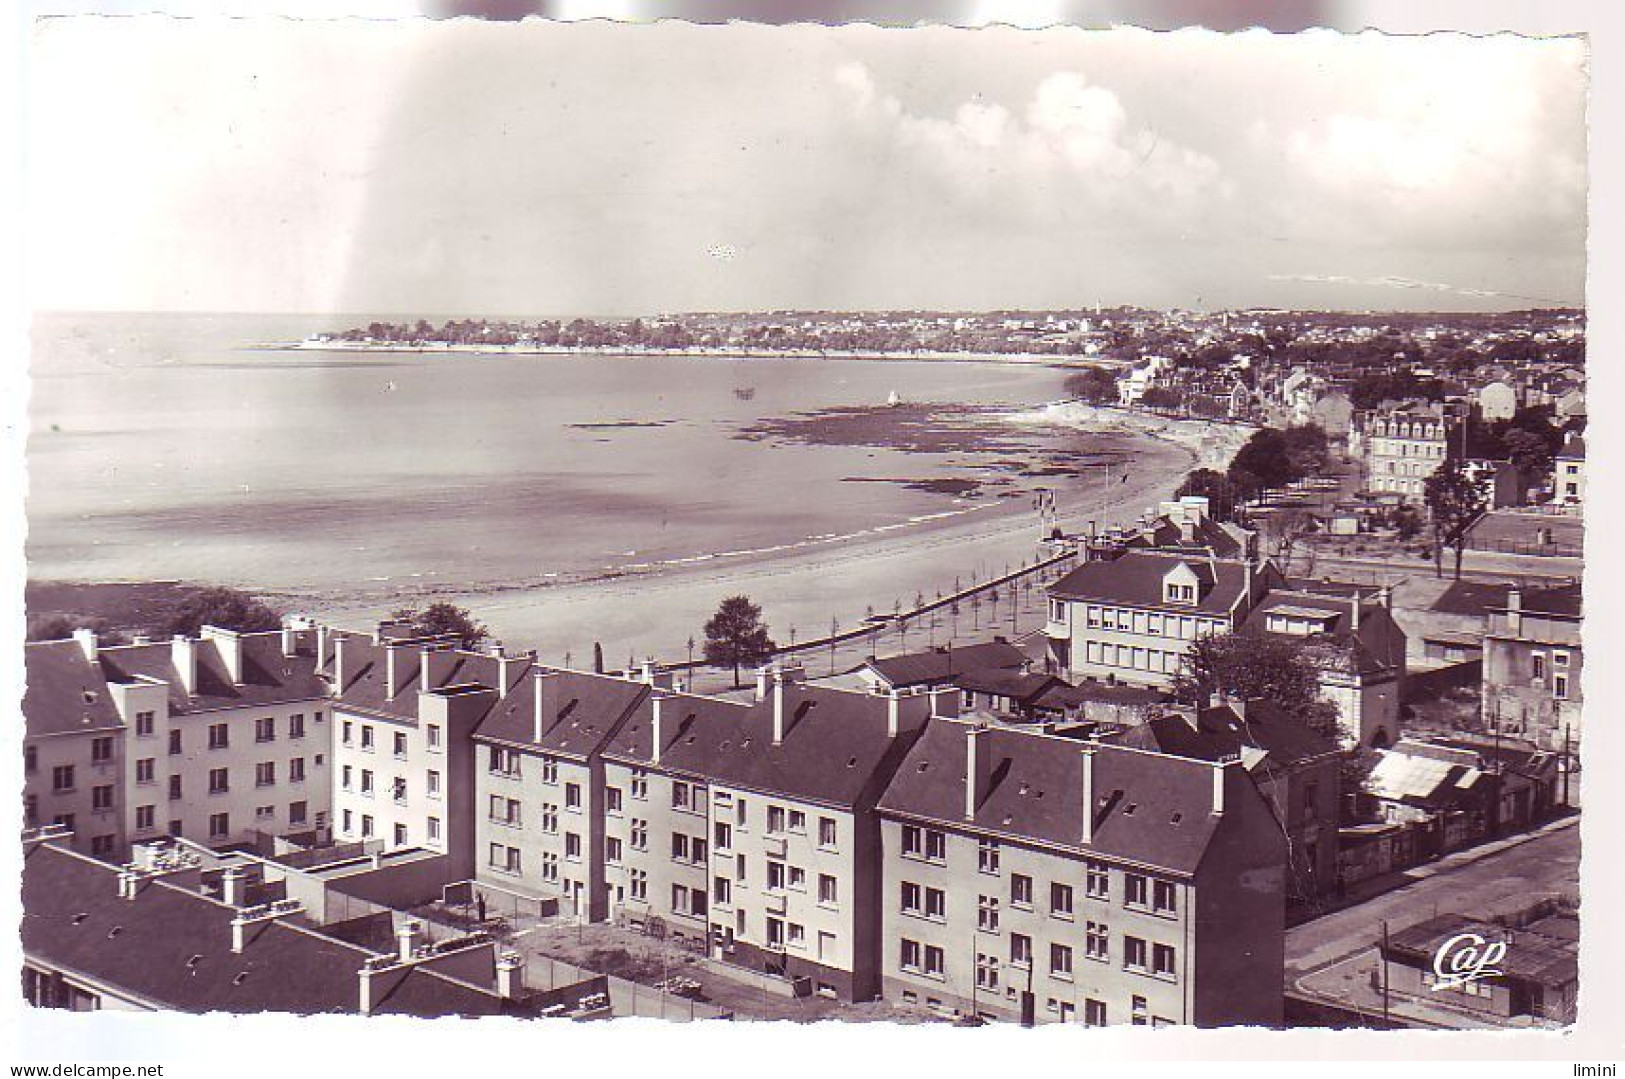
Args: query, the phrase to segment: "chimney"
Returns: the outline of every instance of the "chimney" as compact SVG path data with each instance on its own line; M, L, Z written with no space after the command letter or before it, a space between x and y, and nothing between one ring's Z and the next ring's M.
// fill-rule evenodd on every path
M93 629L85 628L80 628L73 631L73 638L79 645L84 654L87 661L94 663L98 656L98 635Z
M663 708L664 695L656 693L651 696L651 762L657 766L660 762L665 738Z
M1521 590L1518 586L1509 589L1507 600L1507 622L1509 632L1516 636L1522 636L1522 617Z
M959 715L962 698L962 692L955 686L941 686L929 690L931 717L954 717Z
M291 624L284 623L281 629L281 638L282 656L291 658L297 654L298 644L298 633Z
M656 665L652 657L648 657L641 666L640 675L640 679L645 685L654 686L657 672Z
M398 957L401 962L409 962L413 957L415 952L422 942L422 934L423 924L415 919L409 919L396 929L395 933L398 944Z
M1212 815L1221 816L1225 809L1225 794L1226 768L1234 761L1220 761L1212 764L1213 794L1213 800Z
M405 672L401 669L398 656L400 650L398 646L391 644L385 646L386 660L386 700L394 700Z
M129 870L122 870L118 875L118 894L121 899L130 900L135 899L139 891L139 875Z
M172 638L172 663L177 671L183 691L189 696L195 695L197 685L196 641L178 634Z
M755 700L759 702L764 701L767 697L773 674L771 667L765 665L756 672Z
M240 907L244 905L246 891L247 875L246 869L240 866L229 866L224 870L222 878L222 901L229 906Z
M217 651L221 657L233 685L243 685L243 650L241 636L235 631L207 625L200 628L200 637L214 642Z
M504 648L497 652L498 684L499 697L507 695L517 676L515 672L520 672L527 661L524 657L511 654ZM425 666L425 686L427 686L427 666Z
M782 745L786 727L786 696L785 679L782 671L774 670L772 674L773 720L773 728L772 745L777 746Z
M1378 592L1379 601L1384 608L1391 610L1392 604L1392 597L1390 585L1384 584Z
M1352 631L1356 632L1360 629L1361 607L1361 598L1357 588L1352 594L1351 603L1351 619L1350 626Z
M1250 554L1244 552L1243 562L1244 566L1244 606L1251 607L1253 591L1253 560Z
M248 924L240 914L232 919L230 924L232 936L231 948L232 954L241 954L246 946L247 928Z
M436 688L438 684L436 680L433 668L433 658L436 653L435 649L425 645L420 651L419 659L420 683L420 691L426 691ZM503 668L502 685L499 690L503 696L507 694L507 685L506 672Z
M887 709L887 728L888 738L895 739L899 733L900 721L900 690L893 688L888 692ZM935 702L933 696L933 708Z
M533 705L533 741L541 743L545 732L544 707L544 686L539 668L537 675L532 681Z
M984 795L986 762L983 758L988 755L988 748L980 744L986 739L986 730L978 726L969 726L966 733L965 820L974 820L978 808Z
M1091 746L1084 748L1081 753L1082 769L1081 773L1082 821L1082 830L1081 841L1087 845L1093 843L1093 836L1095 812L1094 779L1094 767L1095 749Z
M326 662L328 641L328 630L326 624L318 623L315 628L316 659L318 668Z
M347 673L345 661L347 638L341 633L333 633L333 657L334 685L335 695L341 695L347 688Z
M514 951L504 951L496 959L496 988L499 996L507 1000L512 1000L522 995L524 988L524 959L521 953Z

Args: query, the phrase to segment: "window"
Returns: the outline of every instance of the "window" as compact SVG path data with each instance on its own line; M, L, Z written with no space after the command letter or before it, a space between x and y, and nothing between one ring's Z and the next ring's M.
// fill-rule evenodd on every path
M1124 936L1124 966L1130 969L1144 971L1148 969L1148 954L1147 943L1144 939L1132 936Z
M633 850L643 851L647 849L647 841L648 831L647 822L639 819L633 819L630 826L629 839L630 845Z
M137 711L135 719L135 730L138 737L148 737L154 735L155 713L151 711Z
M288 737L292 740L302 739L305 735L304 714L295 712L288 717Z
M392 783L392 798L395 803L404 805L408 800L408 787L407 780L402 777L394 777Z
M69 814L57 814L54 819L54 823L71 832L75 830L75 814L67 813Z
M1060 943L1052 943L1050 947L1050 974L1054 977L1071 980L1073 972L1073 952L1071 947Z
M24 751L25 761L25 773L30 775L36 772L38 765L38 758L37 747L33 746L26 746Z
M168 751L169 755L179 755L183 752L182 743L182 732L176 728L169 731L168 742Z
M715 876L713 883L713 894L714 902L718 904L727 904L731 902L731 881L725 876Z
M262 762L255 765L255 781L256 787L263 787L275 785L275 762Z
M979 952L976 957L976 986L983 989L997 989L999 982L999 975L1001 964L998 957Z
M560 880L560 859L556 853L546 852L542 856L542 879L547 882L556 883Z
M542 782L550 785L558 783L558 761L554 758L544 756L541 761L541 778Z
M835 877L827 874L820 874L818 880L818 900L820 904L835 905L838 901L838 885Z
M408 845L408 830L406 825L401 823L396 823L393 829L393 842L395 846L399 847Z
M1148 896L1148 880L1145 875L1136 873L1124 873L1125 892L1124 905L1144 907L1149 905Z
M978 868L980 872L988 874L997 874L999 870L999 844L995 841L983 839L978 842Z
M352 721L346 720L342 722L341 733L341 738L342 744L347 745L351 744L353 740L353 729L354 725Z
M360 792L364 795L371 795L374 790L374 775L372 771L367 769L362 769L360 775Z
M899 966L906 971L920 972L922 965L922 948L918 942L903 937L900 942Z
M348 835L353 829L353 822L352 811L348 809L343 809L341 817L341 831Z
M582 807L582 790L580 784L574 782L565 784L565 808L569 811L580 813Z
M115 837L111 835L101 835L92 837L91 854L97 857L109 857L113 853L115 842Z
M489 855L491 867L508 873L517 874L522 872L521 852L518 848L508 847L502 844L491 843ZM364 817L364 829L366 819Z
M369 814L363 814L361 818L361 834L363 838L371 838L374 834L374 818Z
M779 806L769 806L767 813L767 829L769 834L780 834L786 831L786 812L784 808Z
M945 970L945 958L943 949L938 946L926 945L924 949L924 973L930 976L943 977Z
M679 833L673 833L671 839L671 856L674 861L689 861L689 836Z
M363 724L360 731L360 748L364 751L372 751L374 748L374 729L371 725Z
M1152 908L1154 912L1170 914L1177 913L1177 890L1175 884L1171 882L1158 880L1153 882L1153 891Z
M395 732L393 735L393 755L399 759L406 759L408 752L408 742L407 735L403 732Z
M806 812L791 809L788 813L788 830L795 834L806 834Z
M978 898L978 929L985 932L996 933L999 927L999 902L997 898L981 894Z
M255 721L255 739L257 743L271 742L275 740L275 718L262 718Z
M1097 1027L1103 1027L1107 1025L1107 1011L1105 1002L1090 998L1085 1000L1084 1021L1086 1026Z
M437 724L428 724L425 728L425 735L427 750L439 752L443 747L441 726Z
M210 814L209 823L209 838L220 838L230 834L229 814L225 813Z
M226 723L211 724L208 729L208 743L209 749L214 750L229 748L229 730Z
M1131 1025L1138 1026L1145 1026L1149 1024L1147 1012L1148 1007L1146 997L1136 995L1131 997Z
M720 851L731 849L732 831L731 825L725 822L719 821L714 824L714 847Z
M566 833L564 837L565 843L565 856L567 860L580 861L582 857L582 845L581 836L576 833Z
M632 769L629 786L632 798L639 800L646 800L648 796L647 774L644 770Z
M1070 885L1052 881L1050 897L1050 912L1053 917L1069 919L1073 916L1074 906L1073 887Z
M102 736L92 740L92 753L91 758L93 763L106 763L112 760L114 744L112 736Z
M1010 939L1010 962L1014 965L1026 966L1032 963L1032 943L1031 938L1025 935L1012 933Z
M114 789L112 785L100 785L92 788L92 808L96 810L107 810L112 808Z
M169 788L168 795L170 800L179 800L183 797L182 788L182 777L179 775L171 775L169 778Z
M1051 621L1060 622L1065 621L1066 617L1066 606L1063 601L1051 599L1049 606L1049 616Z
M1031 877L1020 874L1013 874L1011 878L1010 899L1011 905L1026 908L1031 908L1033 901L1033 883Z
M678 781L673 781L671 791L671 803L672 807L686 810L691 808L692 802L691 789L689 783Z
M137 759L136 766L136 783L141 784L149 784L155 782L155 759L151 758Z
M441 839L441 822L439 817L429 816L426 821L427 840L432 843L438 843Z
M1532 677L1538 679L1543 679L1546 672L1546 657L1544 653L1540 652L1533 652L1531 655L1532 671Z
M623 841L618 837L607 837L605 845L605 859L607 864L620 864L623 859Z
M785 886L786 868L783 862L768 860L767 865L767 889L772 890L783 890Z
M605 787L605 800L606 814L617 815L623 811L623 791L617 787Z
M1109 930L1105 924L1091 921L1086 923L1085 940L1085 954L1087 958L1105 962L1109 962Z
M834 818L820 817L819 822L818 843L821 849L834 850L837 845L838 827L837 822Z
M520 773L520 754L516 751L494 746L490 748L488 770L491 774L509 777L517 777Z
M1153 973L1159 976L1170 978L1175 977L1175 950L1172 946L1164 944L1154 944L1152 951L1153 962L1152 967Z
M304 781L306 777L305 768L305 759L301 757L289 759L289 781L293 783L299 783Z
M440 771L430 770L426 772L426 795L431 798L440 798L442 794L441 777Z
M513 827L520 827L522 823L522 809L520 801L492 794L489 798L489 818L492 822Z
M211 794L224 793L229 791L229 771L225 768L210 769L209 778L209 790Z
M785 944L785 924L781 918L767 917L767 946L771 949L782 949Z
M930 919L941 921L945 920L945 893L941 888L927 887L925 891L925 916Z
M288 819L290 825L304 824L307 818L308 807L305 801L290 802Z
M73 765L62 765L53 767L53 790L59 792L73 790L75 786L75 770Z
M149 805L137 806L135 822L137 830L152 830L155 825L155 806Z
M351 789L353 774L352 766L346 764L341 766L340 781L341 789L347 790Z
M1553 697L1560 700L1566 700L1569 696L1569 675L1566 673L1556 673L1553 679Z
M921 887L916 883L905 881L900 885L901 897L901 909L903 913L917 915L921 914L923 909L923 895Z
M901 827L902 845L902 853L904 857L924 858L923 831L919 826L905 825Z
M552 803L543 803L541 807L541 829L544 834L557 834L559 829L558 820L558 807Z
M638 869L632 869L629 874L629 893L632 899L640 901L647 901L647 871Z
M29 828L37 826L38 818L38 795L28 794L24 798L24 827Z

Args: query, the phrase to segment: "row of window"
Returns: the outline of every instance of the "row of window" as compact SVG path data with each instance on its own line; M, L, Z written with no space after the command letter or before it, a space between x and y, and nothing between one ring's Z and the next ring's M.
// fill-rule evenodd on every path
M369 769L359 769L359 788L354 783L356 769L347 764L340 767L340 789L346 791L358 789L360 794L372 798L376 789L374 772ZM409 785L406 777L391 776L390 795L396 804L405 805L409 800ZM438 799L442 796L442 781L440 771L428 770L425 775L427 797Z
M1223 621L1134 609L1087 605L1084 610L1086 628L1190 640L1203 635L1219 632L1223 629ZM1194 602L1195 596L1179 598L1178 602ZM1169 583L1168 589L1193 587Z
M1177 981L1177 952L1173 945L1151 942L1136 936L1124 935L1122 969L1171 981ZM994 954L978 952L976 959L976 979L979 988L989 989L998 987L1001 970L1006 966L1019 968L1025 973L1031 970L1034 960L1033 940L1024 934L1011 934L1007 961ZM899 943L899 968L905 972L946 980L945 957L942 947L902 937ZM1051 977L1070 981L1074 975L1074 948L1068 944L1053 941L1048 948L1048 972ZM1092 960L1110 962L1109 939L1104 926L1099 926L1099 936L1094 934L1095 925L1091 922L1091 934L1086 938L1085 955Z
M376 734L374 725L345 719L341 726L341 743L345 746L357 745L356 736L359 727L359 748L365 752L376 752ZM426 747L431 751L443 750L442 732L439 724L429 723L424 726ZM407 732L395 731L392 735L392 753L398 759L407 759L409 754L409 742ZM321 718L318 712L317 721Z
M441 819L434 816L426 817L426 838L428 842L437 844L441 841L443 832ZM392 840L395 847L405 847L411 844L410 830L405 823L394 823L392 831ZM356 814L349 808L341 810L340 823L341 833L346 836L355 834ZM370 839L376 835L374 816L368 814L359 814L360 828L359 833L360 839Z
M1085 644L1085 661L1095 665L1170 675L1177 674L1183 669L1184 653L1151 649L1135 646L1119 645L1088 640Z
M1122 870L1124 905L1166 915L1177 914L1178 887L1175 883L1130 870ZM944 831L913 825L902 825L902 857L943 865L947 862L947 835ZM1111 868L1108 863L1095 859L1084 859L1084 895L1090 898L1109 900ZM1071 883L1051 881L1049 892L1051 916L1070 917L1074 909L1074 887ZM1011 873L1009 898L1011 906L1031 910L1034 905L1034 880L1026 874ZM1001 874L1000 845L996 840L980 839L977 847L978 871L988 875Z
M254 764L255 788L271 787L277 785L277 763L273 761ZM209 794L227 793L230 789L230 769L226 767L211 768L208 774ZM293 758L288 762L289 768L287 782L292 783L303 783L306 779L305 758ZM169 777L169 795L172 801L182 797L182 775L176 774ZM138 762L138 782L153 782L153 776L150 767L145 774L146 778L142 780L139 765L146 762Z

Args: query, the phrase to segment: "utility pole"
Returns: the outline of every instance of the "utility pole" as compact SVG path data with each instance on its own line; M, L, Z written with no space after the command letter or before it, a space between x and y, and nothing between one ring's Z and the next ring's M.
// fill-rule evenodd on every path
M1562 774L1563 787L1562 792L1563 805L1565 809L1570 808L1570 773L1572 769L1571 746L1571 733L1569 724L1565 723L1563 727Z
M1391 1026L1388 953L1389 939L1389 929L1387 919L1381 922L1382 942L1380 953L1382 967L1381 988L1384 1026Z

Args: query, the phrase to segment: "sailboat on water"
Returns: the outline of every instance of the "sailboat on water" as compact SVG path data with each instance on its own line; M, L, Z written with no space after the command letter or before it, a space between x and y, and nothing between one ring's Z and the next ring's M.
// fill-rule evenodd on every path
M902 404L902 399L897 391L893 388L888 395L886 403L888 407L896 408Z

